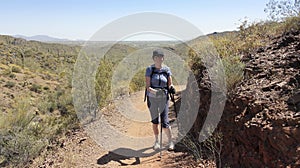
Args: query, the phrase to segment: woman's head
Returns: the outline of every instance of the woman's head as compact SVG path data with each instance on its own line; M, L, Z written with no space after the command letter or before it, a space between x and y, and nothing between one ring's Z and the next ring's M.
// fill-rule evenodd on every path
M159 50L154 50L153 53L152 58L155 59L155 57L164 57L164 55L163 51L158 49Z
M157 67L161 67L162 64L164 60L164 55L163 51L159 50L154 50L153 53L152 57L154 62Z

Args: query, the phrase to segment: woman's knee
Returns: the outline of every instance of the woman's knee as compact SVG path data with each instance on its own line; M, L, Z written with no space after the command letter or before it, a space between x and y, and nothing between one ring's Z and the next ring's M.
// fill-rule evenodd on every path
M163 122L162 125L162 127L166 129L170 128L169 122L165 122L167 123Z

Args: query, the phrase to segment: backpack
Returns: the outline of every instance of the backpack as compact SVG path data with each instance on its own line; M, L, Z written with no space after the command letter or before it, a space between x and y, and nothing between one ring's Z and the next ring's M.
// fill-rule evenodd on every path
M169 76L169 75L165 69L164 68L162 72L155 72L155 67L151 67L150 82L150 87L153 87L151 82L152 78L153 75L156 74L160 74L158 75L164 74L167 78L167 85L169 81L168 82L169 78L168 80ZM161 81L159 79L159 85ZM168 87L167 87L163 89L168 89Z
M169 82L169 75L165 70L161 72L157 73L159 72L155 72L155 67L151 67L150 82L150 87L152 87L151 81L153 74L165 74L167 77L167 85ZM163 89L167 89L170 95L172 102L173 100L174 106L175 116L177 119L177 112L176 108L174 95L173 95L169 92L168 87ZM147 99L147 106L150 107L149 104L149 97L147 95L147 88L145 88L145 90L144 103ZM169 98L167 95L167 100L169 100Z
M152 86L152 82L151 82L152 80L152 76L155 74L160 74L158 75L164 74L167 78L167 85L169 82L169 75L165 69L161 72L155 72L155 66L153 66L151 67L150 82L150 87L155 88ZM145 94L144 101L145 103L147 96L148 98L147 93L147 88L145 88ZM168 90L168 86L164 88L161 89L165 89ZM159 81L160 83L160 80Z

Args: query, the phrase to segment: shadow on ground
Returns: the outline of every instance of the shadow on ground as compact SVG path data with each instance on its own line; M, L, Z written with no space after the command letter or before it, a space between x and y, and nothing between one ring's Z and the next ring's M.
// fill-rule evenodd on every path
M108 164L109 162L114 161L118 162L119 163L123 166L130 165L136 165L141 163L140 160L141 157L149 157L154 155L158 153L160 151L155 151L148 153L144 153L148 150L152 149L152 147L148 147L150 148L146 148L139 150L134 150L127 148L120 148L113 151L109 151L109 152L110 153L106 154L97 160L97 164L102 165ZM123 162L128 159L132 159L134 158L135 160L136 161L130 164Z

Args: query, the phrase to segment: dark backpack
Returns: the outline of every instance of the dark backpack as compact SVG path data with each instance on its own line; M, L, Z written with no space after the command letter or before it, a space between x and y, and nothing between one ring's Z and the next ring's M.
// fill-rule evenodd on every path
M155 71L155 67L153 66L151 67L150 82L150 87L154 88L151 82L152 80L153 75L156 74L160 74L158 75L164 74L167 78L167 85L169 82L169 75L165 69L161 72L157 72ZM144 101L146 101L147 95L147 90L145 87L145 94ZM168 86L164 88L160 88L162 89L164 89L168 90ZM159 85L161 81L159 79Z
M167 78L167 85L169 82L169 75L165 70L161 72L155 72L155 67L151 67L150 82L150 87L152 87L151 81L153 74L165 74ZM168 92L170 95L172 102L173 100L174 106L175 116L177 119L177 112L176 108L174 94L176 93L172 93L172 94L168 91ZM148 109L150 107L149 104L149 99L147 95L147 88L145 88L145 90L144 103L147 100ZM163 89L167 89L168 90L168 86L167 88L163 88ZM169 97L167 96L168 99L166 100L169 100Z
M168 80L169 76L169 75L165 69L164 68L162 72L155 72L155 67L151 67L150 82L150 87L153 87L151 82L152 80L152 76L155 74L160 74L158 75L164 74L162 75L166 76L167 80L167 86L169 81L168 82L169 78ZM163 89L168 89L168 86L165 88ZM161 81L162 80L159 80L159 85Z

